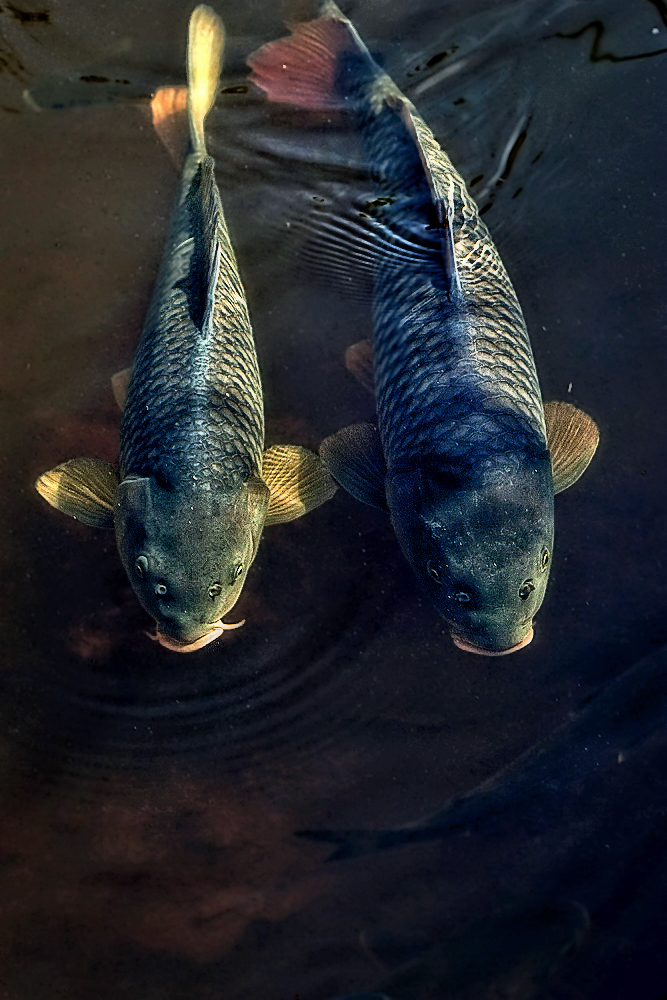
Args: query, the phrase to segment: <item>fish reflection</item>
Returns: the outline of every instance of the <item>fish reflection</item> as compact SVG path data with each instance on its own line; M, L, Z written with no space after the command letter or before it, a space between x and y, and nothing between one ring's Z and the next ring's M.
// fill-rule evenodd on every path
M189 142L170 230L149 313L129 382L121 430L121 482L113 467L97 459L76 458L42 475L35 485L51 505L93 526L115 528L121 558L140 603L157 621L157 639L171 650L187 652L202 648L232 626L221 620L236 603L256 553L264 525L293 520L331 497L336 487L317 457L301 447L280 445L263 452L264 424L261 384L248 311L214 176L214 162L205 149L204 120L215 99L224 44L223 24L209 7L198 6L190 19L188 47L188 87L158 91L152 109L159 133L170 146L179 114L187 107ZM122 375L114 383L117 396L125 396Z
M532 1000L539 995L546 981L564 961L579 949L589 929L590 921L586 908L577 902L566 902L502 912L476 922L423 955L409 961L386 978L381 985L381 992L350 994L338 1000L468 1000L492 1000L503 997L519 1000Z
M217 962L239 942L253 922L278 923L320 897L328 880L318 873L322 850L312 845L299 845L288 835L293 819L261 794L221 781L196 780L183 774L167 778L153 771L150 788L130 782L118 771L104 795L81 796L79 787L60 788L56 798L41 795L39 787L23 788L0 832L0 858L3 868L3 903L0 921L3 943L3 975L25 965L25 953L18 942L30 939L56 977L72 956L81 976L90 954L112 965L129 945L137 951L199 962ZM76 945L69 936L73 927L79 928Z
M271 99L311 110L345 109L353 116L361 135L377 190L372 219L328 217L318 242L332 274L352 279L358 270L373 274L374 336L348 350L348 366L375 389L377 424L353 424L323 441L321 456L337 481L359 500L388 511L402 550L434 605L448 622L455 644L469 652L498 655L518 650L532 640L534 617L544 598L553 548L553 495L578 480L598 447L594 421L567 403L543 404L523 314L501 259L463 181L417 111L372 58L350 21L328 0L318 19L297 25L290 37L266 45L249 57L253 80Z
M331 859L344 859L415 843L443 838L459 832L475 829L494 830L506 823L514 823L530 809L538 811L541 826L546 827L563 813L567 796L580 794L579 783L593 774L598 775L606 768L626 766L629 758L653 738L664 733L667 716L667 651L663 649L658 654L646 658L606 685L576 717L559 728L547 739L527 751L515 761L469 793L452 799L442 810L427 819L392 830L319 830L301 831L302 836L337 846Z

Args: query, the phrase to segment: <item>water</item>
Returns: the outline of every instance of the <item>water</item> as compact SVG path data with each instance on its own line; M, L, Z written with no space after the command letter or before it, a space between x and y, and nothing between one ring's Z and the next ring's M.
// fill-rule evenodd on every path
M132 359L165 234L177 176L150 127L146 97L162 82L180 82L188 4L173 2L95 6L63 2L2 7L0 51L3 492L2 612L0 965L6 997L270 1000L326 1000L349 992L384 989L396 999L508 995L559 1000L667 996L661 919L667 895L664 844L665 747L660 726L665 655L664 360L666 229L664 143L667 12L659 1L350 3L344 10L441 139L475 193L517 289L527 319L545 398L569 400L595 416L603 443L584 479L556 500L556 547L550 585L531 646L500 662L457 651L405 566L386 517L341 493L303 521L267 529L238 609L245 628L187 658L162 649L142 634L150 624L130 590L111 538L46 509L30 485L38 473L77 453L116 459L119 421L108 379ZM313 279L283 223L315 198L364 197L369 190L356 140L346 125L270 106L245 86L244 56L283 31L281 7L259 0L221 11L230 36L224 92L207 124L225 208L247 290L264 382L268 443L291 441L312 447L342 425L372 416L372 401L343 368L343 349L368 333L367 308ZM556 755L552 791L494 821L478 817L448 837L329 863L332 846L293 835L303 829L391 829L422 820L482 784L578 715L589 697L636 664L637 678L653 678L654 715L647 730L622 713L617 729L603 706L599 728L634 749L621 763L589 761L565 728L564 757L577 765L564 783ZM488 952L489 933L510 913L540 929L531 907L566 909L569 900L586 909L591 925L575 955L552 958L550 934L529 935L503 971L480 958L482 986L437 956ZM567 943L579 928L558 921ZM21 97L27 87L41 114Z

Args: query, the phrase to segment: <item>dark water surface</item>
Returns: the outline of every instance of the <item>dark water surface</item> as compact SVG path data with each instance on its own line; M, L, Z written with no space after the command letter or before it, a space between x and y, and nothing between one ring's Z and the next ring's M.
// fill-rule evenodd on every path
M112 538L47 509L31 486L36 475L75 454L117 458L119 419L108 380L132 360L165 236L177 175L149 125L148 97L161 83L180 83L189 3L178 0L24 2L0 5L1 380L3 485L0 890L0 995L15 1000L205 1000L317 1000L380 987L397 1000L506 997L557 1000L662 1000L666 997L667 813L667 649L665 351L667 316L667 9L661 0L390 0L343 5L370 46L422 113L472 188L516 286L528 322L545 398L572 401L596 418L601 448L583 480L556 500L557 541L549 591L530 647L502 660L472 656L455 648L404 563L386 516L342 493L302 521L267 529L238 608L245 628L186 658L147 640L148 621L125 578ZM285 223L310 207L369 194L360 149L344 120L272 106L244 86L246 54L284 31L280 4L254 0L219 10L230 32L223 91L207 125L225 209L249 299L265 390L268 444L285 441L311 446L347 423L371 418L373 403L343 368L343 350L369 332L364 302L314 281ZM334 846L294 835L304 829L385 829L415 824L488 781L461 821L430 840L327 863Z

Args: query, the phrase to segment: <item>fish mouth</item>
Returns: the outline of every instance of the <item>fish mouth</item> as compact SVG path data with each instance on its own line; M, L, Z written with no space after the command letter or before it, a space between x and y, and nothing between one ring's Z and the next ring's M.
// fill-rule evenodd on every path
M190 653L202 648L214 641L225 631L236 629L244 625L245 620L231 624L225 623L220 620L212 624L212 628L207 632L193 640L180 640L164 634L156 627L155 633L146 633L152 640L157 641L164 647L173 651L181 653Z
M518 643L504 650L489 650L471 643L459 636L452 633L451 636L453 641L456 646L464 651L480 655L497 657L507 655L515 652L527 646L532 640L534 636L534 630L531 625L530 630L524 638Z

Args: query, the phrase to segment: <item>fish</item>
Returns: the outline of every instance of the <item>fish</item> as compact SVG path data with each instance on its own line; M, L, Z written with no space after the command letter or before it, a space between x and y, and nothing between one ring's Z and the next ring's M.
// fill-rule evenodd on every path
M592 795L581 792L585 783L621 766L631 766L631 761L648 747L651 752L665 740L667 717L667 646L634 664L614 679L604 684L560 726L505 767L470 791L452 798L436 813L394 829L342 829L300 830L297 835L335 847L328 861L346 860L414 844L443 840L460 833L481 832L497 837L504 829L526 830L536 815L540 831L556 827L575 805L584 810L590 823Z
M379 992L349 994L337 1000L471 1000L510 997L514 1000L531 1000L540 995L548 978L570 957L580 949L590 928L590 917L585 906L575 901L559 900L545 904L509 908L482 917L394 970L381 983Z
M353 423L323 440L319 454L337 482L358 500L388 512L401 549L423 589L447 623L454 643L465 651L489 656L509 654L526 646L534 636L533 622L544 598L553 555L554 496L577 481L590 463L599 442L598 428L589 416L566 402L543 403L530 341L518 299L495 245L464 182L415 107L374 60L353 25L331 0L325 0L316 19L292 25L290 36L265 44L248 58L252 81L271 100L311 111L345 112L351 115L364 147L376 193L371 211L327 215L315 221L317 258L341 284L361 274L372 279L373 338L348 347L346 365L375 395L376 423Z
M316 454L298 446L278 445L265 450L262 387L248 309L215 178L214 163L205 146L204 119L215 101L225 39L223 23L210 7L200 4L190 16L187 49L187 88L162 88L152 101L153 118L159 135L174 155L179 117L187 116L188 138L170 230L133 368L113 376L113 392L123 409L120 437L120 470L95 458L74 458L39 476L35 489L53 507L93 527L115 529L119 555L139 601L156 622L155 638L167 649L191 653L244 622L229 624L222 620L237 602L258 547L264 526L286 522L305 514L331 497L338 488Z

